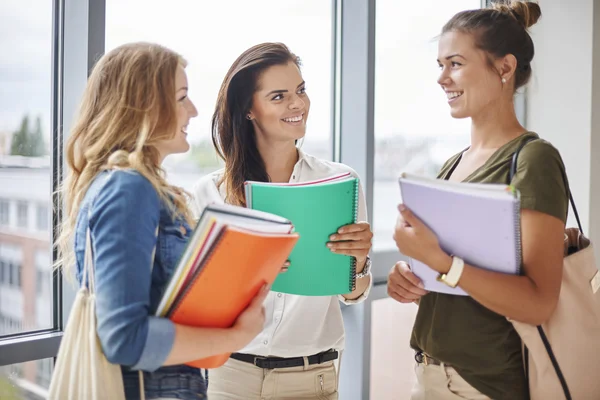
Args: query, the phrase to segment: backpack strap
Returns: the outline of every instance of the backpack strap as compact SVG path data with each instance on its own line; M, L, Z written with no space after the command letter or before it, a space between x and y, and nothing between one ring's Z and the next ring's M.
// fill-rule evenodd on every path
M564 393L566 400L573 400L565 378L549 341L541 325L537 325L538 332L556 373ZM527 143L537 139L536 137L531 137L521 143L513 155L509 175L508 184L511 183L517 171L517 167L518 155ZM565 179L570 202L579 227L580 232L583 234L582 226L579 217L568 183ZM525 374L528 381L529 379L529 351L526 345L523 345Z

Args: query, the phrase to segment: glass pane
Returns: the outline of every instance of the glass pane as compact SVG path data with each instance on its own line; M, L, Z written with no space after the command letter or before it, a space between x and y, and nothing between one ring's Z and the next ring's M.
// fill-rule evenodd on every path
M33 361L21 364L17 364L0 367L0 399L15 400L43 400L47 398L48 394L48 390L53 369L53 358Z
M332 5L330 1L320 0L262 0L258 2L243 0L225 0L205 2L194 0L172 0L167 8L163 0L106 0L106 47L107 51L123 43L135 41L147 41L156 42L178 51L189 62L186 69L190 88L190 97L198 108L199 116L193 119L188 128L188 138L193 148L186 155L167 157L165 164L170 181L190 190L194 182L204 175L221 167L211 141L210 122L221 83L230 66L243 51L252 46L267 41L283 42L302 59L303 66L302 70L311 102L306 137L302 145L303 151L328 160L332 158L331 134L332 54ZM144 9L144 17L132 19L131 15L137 15L140 9Z
M371 308L372 313L371 320L371 360L370 399L385 400L409 399L415 381L414 364L414 353L409 344L411 333L417 310L417 306L413 304L403 304L389 298L372 301Z
M53 1L49 0L0 1L0 3L0 120L0 199L0 336L42 329L52 328L52 306L51 245L50 226L52 169L49 154L51 147L51 89L52 85L51 66Z
M374 250L391 250L396 248L392 239L400 195L397 179L401 172L409 172L431 176L435 176L445 160L465 147L469 140L469 120L457 120L452 118L443 92L437 82L439 71L437 63L437 37L445 23L459 10L480 8L480 0L432 0L425 2L402 2L394 0L378 0L377 5L376 30L375 117L375 149L374 222Z

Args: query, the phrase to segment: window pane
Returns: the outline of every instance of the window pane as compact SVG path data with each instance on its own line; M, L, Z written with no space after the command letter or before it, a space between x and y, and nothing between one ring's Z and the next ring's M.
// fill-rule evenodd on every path
M49 0L24 0L20 1L0 1L0 116L0 204L0 336L52 327L52 307L51 276L47 274L45 282L37 282L37 269L36 252L44 253L44 271L51 271L50 213L52 172L49 154L51 140L50 131L52 73L52 28L53 2ZM39 284L48 287L42 298L39 294Z
M53 369L53 359L49 358L25 363L0 367L0 399L21 400L42 400L47 398L48 394L48 390Z
M303 150L318 157L332 159L331 133L332 51L332 3L325 0L262 0L258 2L243 0L225 0L206 2L194 0L172 0L166 8L163 0L106 0L106 47L107 51L123 43L135 41L148 41L160 43L177 51L188 61L187 72L191 98L198 109L199 116L193 119L188 128L188 139L192 145L192 150L185 155L168 157L165 163L170 181L190 190L193 183L202 176L221 167L211 143L210 122L221 83L230 66L243 51L252 46L267 41L283 42L302 59L303 66L302 70L311 102L306 138L302 146ZM144 17L132 19L142 8Z
M374 250L389 250L396 249L392 237L400 195L397 179L401 172L407 172L435 176L445 160L465 147L469 142L470 120L456 120L452 118L443 92L437 82L439 71L437 63L437 36L446 22L459 10L480 8L480 0L431 0L427 2L402 2L394 0L378 0L376 20L375 125L375 141L374 230Z
M380 400L409 399L415 381L414 364L414 353L409 345L412 328L418 307L413 304L402 304L390 298L385 298L371 302L371 361L370 384L370 398Z

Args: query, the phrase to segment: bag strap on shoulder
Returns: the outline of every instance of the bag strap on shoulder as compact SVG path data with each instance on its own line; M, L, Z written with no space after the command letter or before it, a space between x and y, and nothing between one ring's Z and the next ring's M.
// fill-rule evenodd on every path
M540 324L537 328L540 338L549 357L562 388L566 399L569 400L573 400L567 383L551 345L541 325ZM508 185L511 183L517 171L517 163L519 154L526 144L534 140L538 139L534 137L531 137L521 143L513 155L510 168ZM572 195L572 194L565 176L565 183L568 193L569 199L581 233L583 234L582 226L579 217ZM529 379L529 352L527 346L523 345L524 357L524 364L526 377Z
M510 168L508 184L510 184L517 172L517 165L518 157L522 149L530 142L539 139L535 137L530 137L522 142L517 149L513 155ZM580 219L569 185L565 176L565 184L568 194L569 200L581 234L585 234L584 233Z

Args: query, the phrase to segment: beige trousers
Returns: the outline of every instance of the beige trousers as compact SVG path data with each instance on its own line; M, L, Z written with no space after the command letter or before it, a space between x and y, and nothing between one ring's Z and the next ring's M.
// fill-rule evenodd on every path
M305 366L269 370L260 368L250 364L233 359L229 359L222 367L209 371L208 399L213 400L280 400L305 399L338 400L338 374L333 361L317 365L308 365L305 358Z
M474 388L461 377L452 367L444 365L432 365L416 364L415 370L417 381L412 392L411 400L460 400L464 399L473 400L489 400L491 399Z

